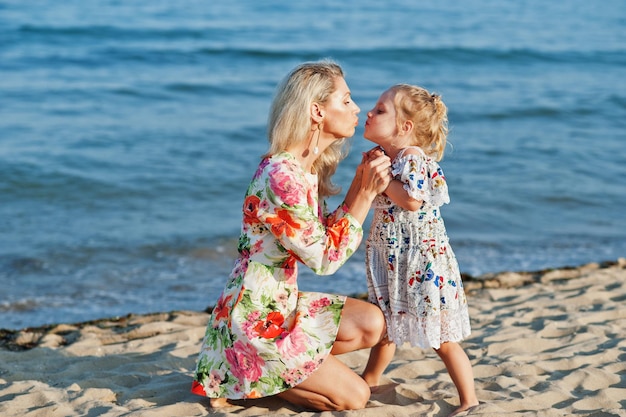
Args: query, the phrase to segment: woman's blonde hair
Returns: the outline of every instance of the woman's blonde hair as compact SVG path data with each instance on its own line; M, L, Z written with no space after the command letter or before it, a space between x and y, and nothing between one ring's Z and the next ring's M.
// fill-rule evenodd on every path
M406 120L410 120L414 123L413 134L413 145L418 146L423 149L426 154L431 155L439 162L443 157L447 141L448 125L447 108L438 94L432 94L422 87L405 84L396 84L389 89L394 92L394 104L398 115L397 122L399 126Z
M284 151L293 144L309 139L313 126L312 120L310 116L310 107L312 103L325 104L330 96L335 90L335 79L344 78L342 67L330 60L324 60L317 62L303 63L291 71L278 86L270 111L268 121L268 137L270 145L267 155L271 155ZM335 142L319 155L313 166L314 172L318 173L319 195L325 197L339 193L340 188L332 183L331 178L335 172L338 164L347 155L346 138Z

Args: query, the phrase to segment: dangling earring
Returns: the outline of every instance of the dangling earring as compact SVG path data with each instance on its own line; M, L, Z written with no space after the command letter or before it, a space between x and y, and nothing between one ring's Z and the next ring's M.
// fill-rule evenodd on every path
M319 152L319 148L318 148L320 136L321 130L321 125L322 124L318 125L317 134L317 138L315 146L313 151L314 155L317 155Z

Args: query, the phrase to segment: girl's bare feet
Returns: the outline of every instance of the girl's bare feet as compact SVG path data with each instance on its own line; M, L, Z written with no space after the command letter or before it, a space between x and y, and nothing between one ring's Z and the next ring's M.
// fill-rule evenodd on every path
M478 402L477 404L460 406L460 407L455 410L455 411L448 415L448 417L460 416L461 415L466 415L479 405Z

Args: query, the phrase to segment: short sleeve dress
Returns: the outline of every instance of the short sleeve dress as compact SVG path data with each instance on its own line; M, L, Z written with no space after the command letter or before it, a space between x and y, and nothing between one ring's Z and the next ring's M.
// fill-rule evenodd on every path
M299 261L320 275L332 274L355 252L363 236L362 226L347 210L343 204L332 213L327 213L324 204L319 204L317 175L305 173L291 154L284 152L264 159L258 167L245 196L242 227L238 247L239 255L229 279L211 314L199 356L191 392L204 396L235 399L256 398L277 394L300 383L316 370L330 353L338 331L345 296L313 292L299 292L297 281Z
M400 152L392 162L392 175L404 183L404 189L413 198L424 202L417 211L410 211L396 205L384 195L377 196L373 205L374 213L369 235L366 242L366 258L369 301L380 306L386 318L389 339L399 346L406 342L424 348L439 348L442 342L459 342L471 334L467 302L456 258L450 244L443 220L440 215L440 206L449 202L448 190L444 175L438 163L416 147L418 154Z

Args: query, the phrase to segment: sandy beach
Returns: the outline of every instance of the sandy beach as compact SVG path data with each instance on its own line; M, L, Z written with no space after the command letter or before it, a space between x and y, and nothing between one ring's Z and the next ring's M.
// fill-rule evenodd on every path
M178 311L74 324L63 324L19 331L0 331L0 416L28 416L252 416L264 415L285 416L445 416L458 406L457 395L443 364L433 352L405 346L400 348L385 375L388 383L373 396L365 410L318 413L300 409L276 398L235 402L234 406L218 410L211 409L207 400L190 393L191 377L208 317L206 312ZM473 333L463 344L474 368L477 391L481 405L468 414L483 416L626 416L626 258L614 262L535 272L510 272L465 278L469 299ZM341 356L342 360L358 372L364 367L369 351L361 351Z

